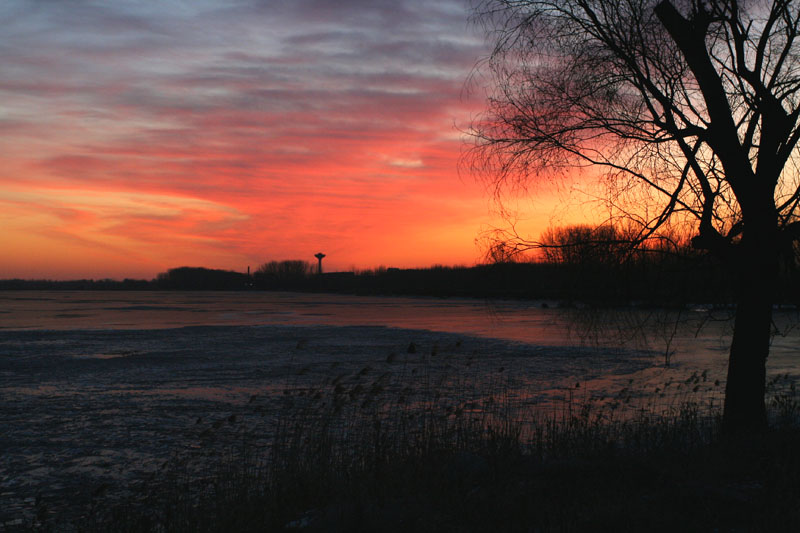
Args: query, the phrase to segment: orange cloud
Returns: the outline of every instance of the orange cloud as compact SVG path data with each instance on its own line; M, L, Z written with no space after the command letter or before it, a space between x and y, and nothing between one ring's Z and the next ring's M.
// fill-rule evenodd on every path
M192 3L179 9L171 4L95 4L81 1L42 4L34 14L17 0L0 5L0 20L13 20L3 38L4 67L0 72L0 147L5 159L0 169L1 245L10 252L0 265L1 277L150 277L171 266L194 265L241 270L271 259L308 258L324 250L328 268L474 263L481 255L474 238L493 221L484 189L469 177L459 178L457 167L463 145L456 126L464 127L483 102L462 100L462 84L475 62L485 51L479 37L467 30L467 12L459 0L432 3L419 0L345 1L332 10L326 1L308 0L279 4L257 1Z

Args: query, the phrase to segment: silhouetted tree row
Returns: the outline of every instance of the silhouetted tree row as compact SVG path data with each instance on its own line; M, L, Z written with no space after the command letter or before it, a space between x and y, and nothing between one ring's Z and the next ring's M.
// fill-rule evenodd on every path
M733 300L733 280L731 274L709 255L693 248L688 237L674 234L658 236L643 242L638 240L636 232L607 224L598 226L578 225L550 228L540 236L540 249L543 263L557 266L556 276L563 281L559 290L564 294L579 299L612 303L630 301L637 301L659 305L681 305L692 302L728 303Z
M249 275L238 272L198 267L180 267L171 269L158 275L154 281L155 288L177 290L242 290L247 288L250 282Z
M272 261L262 264L254 273L252 282L256 288L267 289L288 289L293 290L302 289L307 287L314 274L313 266L309 262L301 260L286 260L284 261Z
M153 281L138 279L127 279L122 280L106 279L55 280L41 279L16 279L10 279L0 280L0 290L153 290Z
M540 237L542 257L546 263L560 265L559 272L572 280L573 293L583 293L590 297L609 300L642 299L646 301L679 303L687 301L736 302L740 288L734 274L715 256L693 246L690 236L676 231L666 232L643 242L638 240L636 232L609 225L597 226L576 225L549 229ZM796 246L785 252L776 276L777 284L771 297L776 303L799 302L800 297L800 249Z
M429 269L379 270L339 277L324 275L312 282L309 288L314 290L368 294L474 297L487 298L516 298L547 299L603 305L627 305L632 303L657 306L678 306L696 302L726 304L733 299L726 281L718 276L714 268L704 264L695 269L690 264L678 265L668 271L650 267L647 263L600 269L587 269L585 265L574 265L547 263L513 263L509 262L471 267L436 267Z
M439 265L422 269L381 268L356 272L335 272L318 275L311 263L299 260L273 261L263 264L250 276L244 273L195 267L174 268L160 274L153 280L87 280L65 281L31 280L0 280L0 290L32 289L67 290L278 290L350 293L372 295L407 295L456 297L549 299L601 306L612 305L682 306L693 303L732 304L736 297L736 283L729 271L721 267L716 259L693 248L683 239L662 240L644 247L633 248L622 230L611 227L568 226L548 229L540 239L546 246L539 261L513 261L510 255L503 261L471 267ZM777 303L800 304L800 263L796 254L787 257L780 274L782 291L774 297Z

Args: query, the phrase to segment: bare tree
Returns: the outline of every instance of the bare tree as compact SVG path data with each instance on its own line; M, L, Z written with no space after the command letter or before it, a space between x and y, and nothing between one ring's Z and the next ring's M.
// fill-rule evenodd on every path
M573 225L560 227L551 227L544 231L540 237L538 246L542 249L545 261L552 263L589 266L610 264L617 265L624 263L631 251L628 244L633 240L623 234L619 229L611 225L592 226L584 225Z
M638 226L636 240L647 240L665 224L687 224L694 228L693 247L713 253L738 279L737 309L730 352L724 416L724 429L733 432L766 427L765 376L770 340L775 283L781 255L790 252L800 237L800 177L797 144L800 137L800 47L797 43L800 7L789 0L740 1L726 0L488 0L477 5L478 20L484 23L496 47L483 66L493 81L487 112L474 124L475 163L497 190L584 166L602 169L612 213Z
M255 271L254 276L257 280L263 282L283 284L301 282L313 274L314 268L309 262L301 260L285 260L283 261L271 261L263 264Z

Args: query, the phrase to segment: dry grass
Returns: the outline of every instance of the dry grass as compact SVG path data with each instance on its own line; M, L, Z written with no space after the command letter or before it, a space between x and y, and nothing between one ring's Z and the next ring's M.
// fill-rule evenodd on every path
M502 375L489 376L480 388L458 371L442 372L429 363L413 367L399 363L395 372L382 372L366 367L352 374L335 376L315 386L287 382L272 434L259 440L244 436L200 474L177 461L149 491L116 505L97 504L75 530L98 531L641 531L649 530L790 531L800 527L800 431L797 424L798 404L794 387L786 375L770 382L774 430L733 443L720 438L718 411L699 401L683 398L618 406L570 391L556 410L543 411L520 404ZM37 521L32 529L51 530L55 525Z

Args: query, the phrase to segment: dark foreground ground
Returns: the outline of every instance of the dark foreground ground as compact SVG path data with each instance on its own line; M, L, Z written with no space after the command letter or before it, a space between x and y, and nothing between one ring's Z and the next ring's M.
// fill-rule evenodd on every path
M404 531L800 531L800 432L796 392L789 374L770 379L771 431L730 441L719 435L717 380L703 372L672 379L637 397L627 384L607 398L589 394L588 363L600 383L628 383L627 377L653 363L649 354L559 347L546 348L430 332L376 328L216 327L149 331L4 332L3 340L0 441L0 531L302 531L313 532ZM552 384L556 378L563 384L558 390L536 389L537 379ZM678 395L663 397L667 387Z
M69 524L47 523L45 507L37 520L7 530L154 531L303 531L307 532L506 531L797 531L800 526L800 431L797 426L780 424L766 433L729 441L717 437L714 420L698 418L690 407L671 419L609 423L584 412L570 419L550 420L526 435L506 421L495 426L429 419L413 427L385 433L379 422L347 426L353 432L346 435L335 420L318 418L312 428L305 421L289 420L272 450L261 455L243 451L225 457L201 475L175 466L165 471L157 482L110 506L99 504L80 520Z

